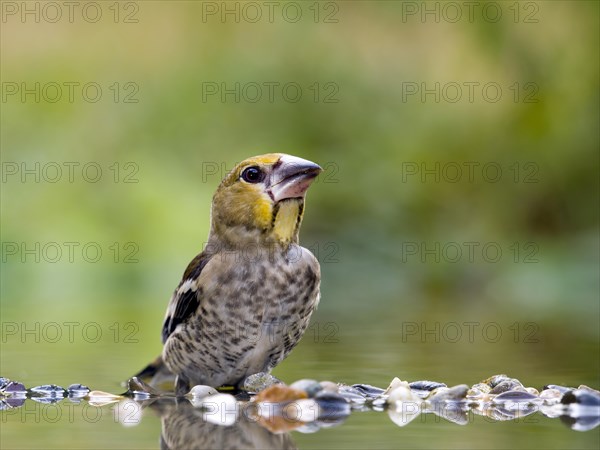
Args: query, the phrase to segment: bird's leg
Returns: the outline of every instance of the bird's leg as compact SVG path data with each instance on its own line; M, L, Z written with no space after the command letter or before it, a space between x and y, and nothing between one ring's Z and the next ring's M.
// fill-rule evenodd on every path
M190 390L189 381L181 375L178 375L176 379L175 392L176 396L182 396L186 395L189 391Z

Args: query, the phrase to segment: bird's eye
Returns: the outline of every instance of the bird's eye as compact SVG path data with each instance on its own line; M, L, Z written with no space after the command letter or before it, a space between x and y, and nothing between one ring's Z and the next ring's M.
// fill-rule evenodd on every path
M264 178L264 174L260 168L255 166L252 166L247 168L242 172L241 177L243 180L249 183L257 183L261 182Z

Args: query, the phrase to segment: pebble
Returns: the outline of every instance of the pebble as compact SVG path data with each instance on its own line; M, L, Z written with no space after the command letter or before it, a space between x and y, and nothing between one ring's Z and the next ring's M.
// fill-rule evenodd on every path
M389 394L387 399L388 409L388 415L395 424L402 427L406 425L416 418L421 412L422 402L421 398L412 392L407 382L396 382L394 387Z
M383 395L389 395L390 392L396 388L404 384L406 384L410 389L410 387L406 381L401 381L398 377L394 377L388 386L383 393Z
M101 406L119 401L119 400L123 399L123 396L109 393L102 391L94 390L89 393L87 397L88 403L93 406Z
M157 390L147 384L137 377L131 377L127 382L127 386L128 390L124 395L133 397L140 400L147 399L153 397L157 397L161 395Z
M561 403L567 405L571 404L575 404L583 406L596 407L600 407L600 392L596 391L592 389L583 389L580 388L567 392L562 396Z
M64 400L64 397L38 397L32 396L31 399L32 400L38 403L47 404L54 404L60 402Z
M201 414L204 421L218 425L227 426L233 425L237 421L239 414L239 409L235 397L229 394L218 394L205 397L200 401L198 406L202 407L205 411Z
M283 384L283 382L270 374L262 372L248 376L243 382L242 389L250 393L256 393L260 392L273 385Z
M68 396L71 398L78 398L85 397L90 391L90 390L87 386L80 384L72 384L67 387Z
M385 391L384 389L366 384L355 384L351 386L361 395L367 399L374 399L380 397Z
M329 392L338 392L339 388L338 384L331 381L322 381L319 383L323 388L323 389Z
M323 390L323 386L315 380L309 379L302 379L290 384L290 388L303 391L310 397L314 397L318 392Z
M141 423L143 416L143 409L141 404L134 400L128 398L119 402L113 410L113 415L115 422L120 422L123 427L131 427L139 425Z
M306 392L280 384L275 384L263 390L256 395L254 399L255 402L280 403L285 403L301 399L309 398Z
M10 381L8 378L0 377L0 392L2 392L3 391L5 387Z
M409 385L412 391L421 398L424 399L428 397L433 390L440 388L445 388L448 386L444 383L429 381L417 381L409 383Z
M337 422L350 414L351 410L349 402L340 394L325 391L321 391L314 397L314 401L319 405L319 419L324 420Z
M527 403L536 402L540 400L538 396L523 390L515 390L513 391L507 391L497 395L493 398L492 402L497 404L502 403L510 402L515 403L523 402Z
M455 402L458 401L464 401L469 390L469 386L462 384L464 385L458 385L448 388L442 387L435 389L427 399L430 403L437 403L451 401Z
M561 385L548 384L543 387L543 390L553 389L558 391L562 393L563 394L570 391L574 389L575 388L570 387L560 386Z
M419 411L422 399L411 390L407 382L400 382L391 390L387 398L387 404L390 405L391 409L402 412L406 411L408 412Z
M219 393L217 390L210 386L202 385L195 385L190 391L187 395L194 398L194 399L198 399L206 397L211 395L215 395Z
M473 400L482 400L488 395L492 388L488 384L484 383L477 383L470 388L467 393L466 398Z
M30 389L30 392L36 395L32 395L32 398L35 398L36 396L41 397L63 398L67 395L67 391L63 388L56 385L51 384L49 385L43 385L34 387Z
M496 387L496 386L502 382L511 379L505 374L499 374L488 378L486 379L481 382L488 385L492 388Z
M429 392L437 388L442 387L446 387L448 386L444 383L426 380L421 380L423 381L418 381L410 382L409 385L411 389L419 391L425 391Z
M523 385L517 380L508 378L498 383L493 386L489 393L491 395L495 395L500 394L504 392L518 390L524 390Z
M564 394L560 390L553 388L547 388L549 389L544 389L539 395L540 398L548 402L555 403L559 402L562 397Z
M295 421L306 423L316 422L321 415L321 411L320 404L314 399L301 399L294 402L286 409L284 409L284 417L292 418Z
M247 406L256 410L259 423L273 431L282 432L294 429L306 433L336 425L345 420L352 411L387 411L391 420L399 426L405 426L421 413L433 413L455 424L467 424L470 411L498 420L513 420L537 412L553 418L558 417L573 430L588 431L600 425L600 392L582 384L577 388L548 384L540 391L531 387L524 387L520 381L505 374L495 375L470 387L462 384L448 388L446 384L428 380L407 382L395 377L386 390L367 384L347 385L309 379L297 380L288 387L268 373L258 373L247 378L243 385L242 397L237 398L229 394L222 394L210 386L195 385L186 396L194 407L202 408L202 419L216 425L231 426L239 418L241 402L252 400ZM120 401L117 409L130 412L132 403L139 408L139 416L134 423L123 425L137 425L141 417L142 403L103 391L90 391L88 387L80 384L72 384L66 389L52 384L33 387L29 390L21 383L0 376L0 410L22 407L28 397L39 403L56 403L67 397L72 401L87 400L91 406L100 406ZM139 401L164 395L134 376L127 383L128 390L124 395Z
M468 416L467 414L469 410L467 406L463 403L455 402L445 402L443 403L436 403L425 409L426 412L432 412L436 415L459 425L464 425L468 423Z
M345 399L353 404L357 405L361 405L366 403L368 397L360 390L352 386L343 385L339 387L338 393Z
M531 394L536 395L534 396L538 396L540 395L539 391L535 388L531 387L528 387L524 389Z
M2 394L7 396L14 397L25 397L27 393L27 389L25 388L24 384L14 381L10 381L3 387Z

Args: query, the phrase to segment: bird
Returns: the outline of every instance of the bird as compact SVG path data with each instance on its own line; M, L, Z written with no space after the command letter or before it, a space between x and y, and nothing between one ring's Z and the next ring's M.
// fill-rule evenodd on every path
M248 376L261 372L268 373L287 356L300 340L309 325L310 318L320 301L320 266L316 257L307 249L299 245L299 232L304 212L306 191L323 169L314 162L284 153L270 153L249 158L239 163L223 178L212 199L210 232L203 251L190 262L169 301L162 329L163 350L158 358L136 375L142 379L168 373L175 375L175 395L184 395L195 385L239 387Z

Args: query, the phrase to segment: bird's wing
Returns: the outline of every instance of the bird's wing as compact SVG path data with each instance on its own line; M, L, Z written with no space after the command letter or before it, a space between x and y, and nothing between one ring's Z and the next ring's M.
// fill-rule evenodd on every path
M169 303L166 316L163 324L162 335L162 339L163 345L179 324L184 322L195 313L199 305L202 292L197 283L198 278L203 269L209 261L211 255L204 252L194 258L187 267L184 273L183 279L175 291Z

